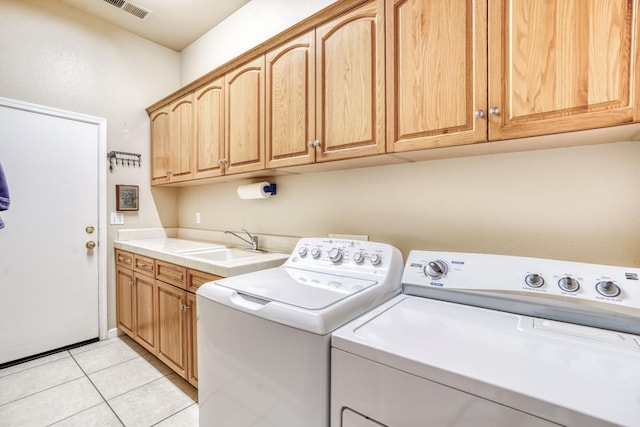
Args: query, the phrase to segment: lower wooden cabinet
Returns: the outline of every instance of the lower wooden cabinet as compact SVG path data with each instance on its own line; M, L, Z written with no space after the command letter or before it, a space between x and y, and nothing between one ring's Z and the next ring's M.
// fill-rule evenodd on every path
M116 268L116 304L117 326L125 333L133 338L134 336L134 314L133 291L133 271L129 268L118 266Z
M187 378L186 376L187 381L195 387L198 387L198 368L197 335L197 322L196 299L195 294L187 293L187 304L188 308L187 313Z
M133 338L141 345L149 351L153 353L156 347L156 326L154 317L155 293L155 284L153 278L134 272L134 283L133 287L134 301L134 309L135 325Z
M116 288L117 322L119 328L150 352L155 353L155 346L156 340L154 310L155 286L154 279L118 265L117 269Z
M145 257L142 267L132 259L141 259L138 255L116 250L116 284L117 324L120 329L195 387L198 385L197 330L196 290L203 284L222 277Z
M158 336L157 357L166 364L183 377L186 377L187 371L187 351L186 347L187 337L186 316L185 312L186 308L186 291L160 281L156 281L156 321L158 328Z

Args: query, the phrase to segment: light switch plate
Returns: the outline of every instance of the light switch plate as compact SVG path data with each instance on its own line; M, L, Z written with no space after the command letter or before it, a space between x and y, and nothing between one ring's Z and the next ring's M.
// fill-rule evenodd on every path
M123 213L115 212L111 212L110 223L110 224L115 225L124 225L124 215Z

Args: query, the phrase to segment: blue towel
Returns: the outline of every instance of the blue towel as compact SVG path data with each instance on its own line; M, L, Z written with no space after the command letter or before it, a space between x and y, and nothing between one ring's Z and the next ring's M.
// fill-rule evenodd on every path
M0 164L0 211L4 211L8 209L10 205L10 200L9 191L6 179L1 163ZM0 217L0 229L4 228L5 225L2 219Z

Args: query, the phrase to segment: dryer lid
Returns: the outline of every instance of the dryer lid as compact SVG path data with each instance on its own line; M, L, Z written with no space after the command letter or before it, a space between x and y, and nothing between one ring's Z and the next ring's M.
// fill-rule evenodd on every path
M357 293L379 283L375 281L288 267L279 267L227 278L216 281L215 284L232 289L242 294L268 302L274 301L308 310L321 310Z

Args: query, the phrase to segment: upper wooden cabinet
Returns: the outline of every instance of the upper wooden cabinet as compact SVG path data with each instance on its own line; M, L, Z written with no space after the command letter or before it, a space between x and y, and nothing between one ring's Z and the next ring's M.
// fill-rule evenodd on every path
M225 174L230 174L260 170L265 168L264 124L265 68L265 57L263 55L231 71L225 75L225 151L226 155L224 161Z
M224 78L218 78L195 91L194 98L195 125L194 144L195 165L194 174L196 179L218 176L223 174L222 165L224 157Z
M388 152L405 151L477 142L487 140L487 120L474 117L477 110L486 110L487 94L487 76L486 59L487 39L486 0L388 0L387 5L387 56L386 65L388 81L387 106Z
M314 145L315 138L315 31L310 31L267 53L266 58L266 145L267 167L271 168L312 163L316 160Z
M638 0L489 0L489 108L497 115L490 115L490 139L504 139L555 133L623 124L639 119L638 47L640 30L638 23Z
M193 93L189 94L173 102L169 106L156 111L150 114L151 126L151 152L152 174L151 178L152 184L156 184L185 181L193 178L193 167L192 163L193 155Z
M341 0L220 68L150 108L152 144L152 185L232 174L257 176L270 169L361 157L566 132L640 122L640 29L638 11L640 0Z
M150 113L151 131L151 144L150 148L151 154L151 184L157 184L168 183L170 178L170 155L171 157L169 126L169 105L160 109Z
M316 29L316 139L319 143L316 154L317 161L336 160L385 153L385 95L384 48L385 41L384 16L384 0L375 0L367 3L321 26Z
M639 29L633 25L637 18L637 1L615 0L428 0L389 0L387 4L388 152L395 152L572 131L630 123L639 118L637 66L638 54L633 49L638 43Z

